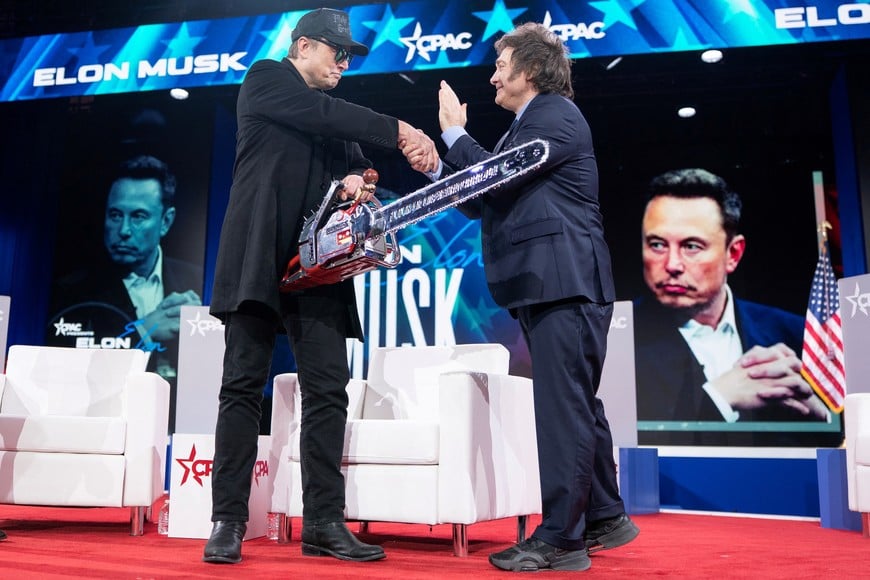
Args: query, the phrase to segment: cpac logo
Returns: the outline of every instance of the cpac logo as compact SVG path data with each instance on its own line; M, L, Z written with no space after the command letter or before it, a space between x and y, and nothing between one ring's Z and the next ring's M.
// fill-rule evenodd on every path
M55 336L78 336L84 334L81 323L69 323L64 321L63 317L56 323L54 323L56 330ZM92 334L91 332L86 334Z
M196 445L192 445L189 457L186 459L177 458L176 461L184 470L180 485L184 485L187 481L192 475L193 480L201 486L203 485L202 478L211 476L213 461L210 459L196 459Z
M219 320L203 319L201 317L201 312L197 311L195 319L186 321L191 327L190 336L194 336L197 332L200 336L205 336L206 332L223 331L224 326Z
M152 63L146 60L139 61L136 65L136 78L142 79L153 77L180 76L221 72L226 72L230 70L245 71L248 67L237 61L248 54L246 52L237 52L232 54L228 53L166 58L159 59ZM66 67L52 67L34 70L33 87L39 87L94 83L116 79L121 80L129 80L131 75L131 62L91 64L78 67L72 76L67 76Z
M610 329L624 329L628 327L627 317L613 317L610 324Z
M870 3L864 2L860 3L844 4L838 6L836 17L819 18L819 8L815 6L784 8L774 10L776 27L780 29L824 27L843 25L854 25L870 23Z
M855 292L853 295L844 297L852 304L852 310L851 317L854 317L859 309L865 316L870 315L870 297L870 293L861 294L858 283L856 283Z
M269 473L269 465L267 460L257 460L254 467L253 472L253 476L255 484L259 487L259 481L260 477L268 477Z
M426 61L431 63L430 51L443 51L448 49L459 50L469 49L473 46L470 41L472 34L465 31L455 35L449 33L445 35L422 35L422 28L419 22L417 22L413 35L409 37L400 37L400 41L408 48L408 52L406 56L405 63L410 62L416 53Z
M176 458L176 462L184 469L180 485L184 485L191 477L198 485L203 486L203 478L211 476L213 468L213 459L196 459L196 446L193 444L188 459ZM259 486L259 478L269 476L269 465L267 460L256 460L253 471L253 478L256 485Z
M577 40L581 38L589 40L592 39L600 39L605 37L604 27L604 23L600 21L589 23L580 22L576 24L552 24L552 18L549 11L546 11L542 24L547 28L560 37L562 41Z

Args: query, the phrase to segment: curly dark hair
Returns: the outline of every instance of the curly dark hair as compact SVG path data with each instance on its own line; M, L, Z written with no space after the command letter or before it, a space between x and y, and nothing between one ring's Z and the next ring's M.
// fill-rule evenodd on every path
M541 24L529 22L521 25L498 39L495 43L496 52L500 55L504 48L512 48L511 62L514 73L524 72L529 80L540 93L555 93L573 99L574 95L571 76L571 62L567 48L560 37Z

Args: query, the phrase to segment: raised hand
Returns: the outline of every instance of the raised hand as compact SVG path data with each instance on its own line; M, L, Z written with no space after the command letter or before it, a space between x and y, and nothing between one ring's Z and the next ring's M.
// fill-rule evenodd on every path
M442 132L449 127L456 126L465 127L467 120L467 104L459 102L459 98L447 82L442 80L439 92L439 121Z

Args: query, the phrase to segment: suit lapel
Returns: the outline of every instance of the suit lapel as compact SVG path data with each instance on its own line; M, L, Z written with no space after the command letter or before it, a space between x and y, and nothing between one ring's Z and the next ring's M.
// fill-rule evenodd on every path
M493 151L495 153L499 153L512 134L518 123L518 119L515 117L506 133L503 135L497 143Z

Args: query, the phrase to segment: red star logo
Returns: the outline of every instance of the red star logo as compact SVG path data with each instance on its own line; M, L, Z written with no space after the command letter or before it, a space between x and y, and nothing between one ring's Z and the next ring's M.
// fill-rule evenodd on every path
M211 463L210 461L206 462L201 460L199 461L196 460L196 449L195 444L191 446L190 456L186 459L176 458L176 462L184 469L184 473L180 485L184 485L188 479L188 477L192 475L194 481L195 481L201 486L203 485L201 475L195 468L198 463ZM207 469L205 473L208 474L211 469Z

